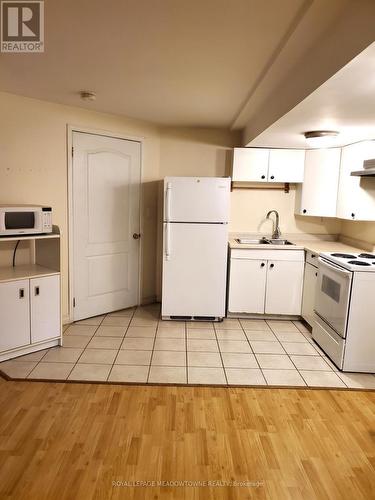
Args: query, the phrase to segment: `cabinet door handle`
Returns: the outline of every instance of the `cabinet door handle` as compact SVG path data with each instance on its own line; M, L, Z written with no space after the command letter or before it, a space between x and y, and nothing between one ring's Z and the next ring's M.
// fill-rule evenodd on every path
M40 295L40 291L39 286L36 286L34 290L34 292L35 296L39 296Z
M264 174L263 176L262 174L261 179L265 179L266 178Z
M262 264L261 262L261 264L262 269L265 265L264 261Z
M272 181L273 180L274 180L275 177L273 175L270 177Z
M23 299L25 295L24 292L24 288L20 288L22 289L19 289L19 298L22 299Z
M274 264L272 262L270 265L270 268L274 268Z

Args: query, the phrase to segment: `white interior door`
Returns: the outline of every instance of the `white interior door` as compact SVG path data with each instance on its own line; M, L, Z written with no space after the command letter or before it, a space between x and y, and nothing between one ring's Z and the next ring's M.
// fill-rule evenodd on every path
M139 142L125 140L92 134L73 132L73 159L73 294L75 307L73 317L77 320L138 304L139 282L139 242L138 235L140 231L140 190L141 172L140 168L141 146Z

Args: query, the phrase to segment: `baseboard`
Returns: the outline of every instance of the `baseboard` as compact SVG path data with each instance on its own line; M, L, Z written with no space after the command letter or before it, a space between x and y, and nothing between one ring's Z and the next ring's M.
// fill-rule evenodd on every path
M279 320L298 321L302 319L300 315L282 315L260 314L238 313L228 312L226 317L230 319L260 319L264 320L268 319L269 320Z

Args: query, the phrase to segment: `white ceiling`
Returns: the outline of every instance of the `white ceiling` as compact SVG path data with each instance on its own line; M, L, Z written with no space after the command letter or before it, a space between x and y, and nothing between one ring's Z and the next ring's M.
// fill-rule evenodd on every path
M375 139L375 42L366 49L309 96L258 136L255 140L251 141L249 145L254 146L283 147L295 147L306 148L306 142L302 133L311 130L336 130L340 132L338 139L331 144L339 146L365 139Z
M228 127L240 109L251 87L282 38L305 0L181 0L62 0L46 0L45 7L46 52L42 54L0 54L0 90L66 104L77 105L138 118L167 125L183 125ZM80 89L94 90L97 94L97 102L88 104L82 103L77 95Z
M45 0L45 54L0 54L0 90L44 100L142 119L162 125L245 129L244 138L254 137L294 106L372 41L374 26L375 0L209 0ZM79 98L79 90L91 90L97 92L97 101L88 103ZM310 74L304 78L303 64L309 64ZM316 54L315 65L310 63Z

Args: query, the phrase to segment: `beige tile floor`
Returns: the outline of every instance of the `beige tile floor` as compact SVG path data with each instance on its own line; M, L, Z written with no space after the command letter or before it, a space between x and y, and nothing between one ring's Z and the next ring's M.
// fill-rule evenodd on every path
M375 378L374 374L341 373L312 340L309 332L302 322L225 319L222 323L202 322L173 322L160 320L160 305L153 305L124 310L84 320L64 328L63 346L38 352L1 363L0 370L10 377L15 379L89 381L104 382L193 384L214 385L304 387L341 387L375 389Z

